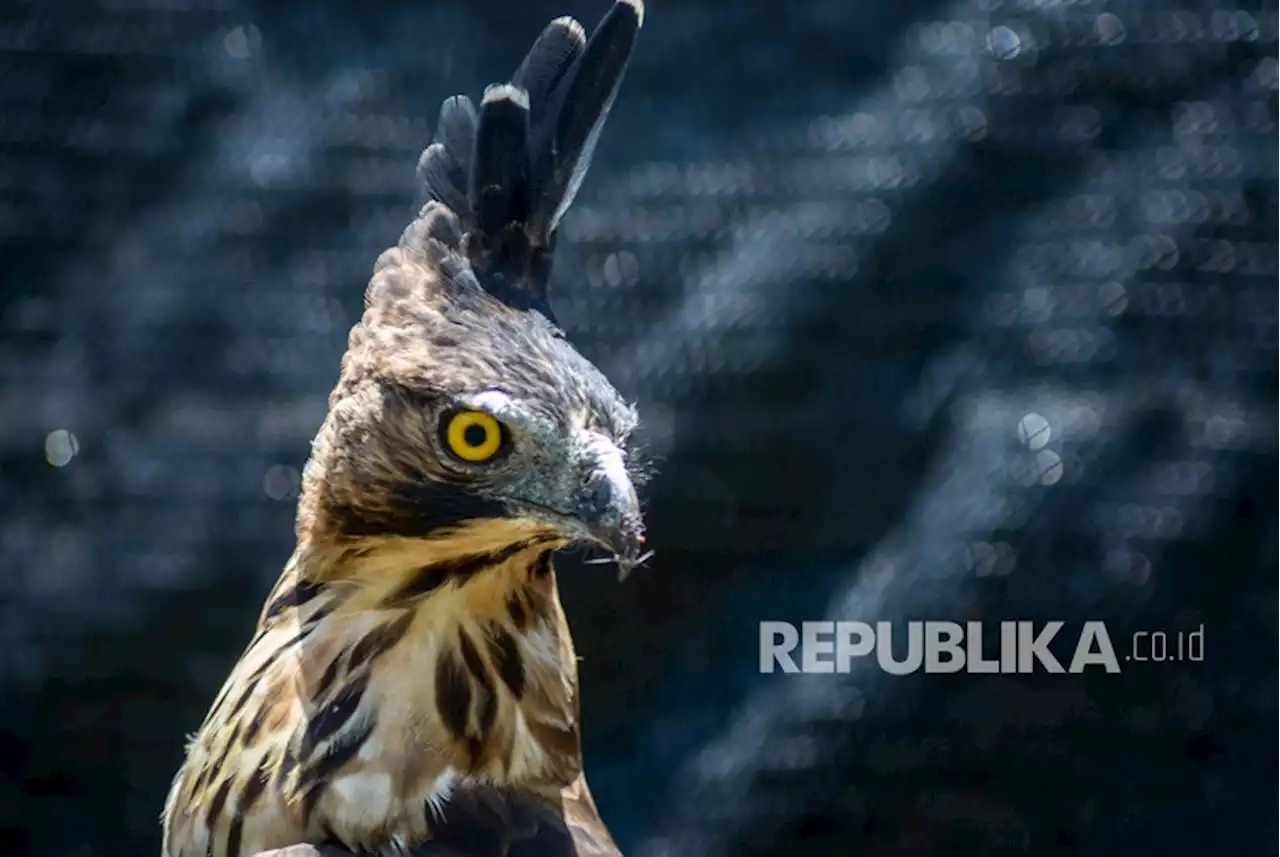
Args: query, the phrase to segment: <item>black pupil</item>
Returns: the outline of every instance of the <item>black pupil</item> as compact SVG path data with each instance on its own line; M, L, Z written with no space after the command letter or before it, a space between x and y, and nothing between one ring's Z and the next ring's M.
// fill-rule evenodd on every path
M485 444L487 437L487 432L485 428L478 424L472 424L467 426L463 433L463 439L466 444L471 447L479 447Z

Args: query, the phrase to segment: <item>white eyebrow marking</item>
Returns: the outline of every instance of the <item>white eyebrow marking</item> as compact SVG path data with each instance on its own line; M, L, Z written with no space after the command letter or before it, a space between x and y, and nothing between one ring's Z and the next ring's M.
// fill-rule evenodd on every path
M464 401L477 409L486 411L496 416L513 406L513 400L501 390L491 389L475 394Z

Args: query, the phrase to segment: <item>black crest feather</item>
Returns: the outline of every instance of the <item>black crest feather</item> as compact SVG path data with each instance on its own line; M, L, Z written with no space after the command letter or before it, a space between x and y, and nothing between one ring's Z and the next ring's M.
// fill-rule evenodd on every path
M459 220L465 254L479 283L490 293L515 309L535 309L554 321L547 296L557 225L575 196L588 167L604 121L619 88L644 14L643 0L617 0L588 40L578 22L565 16L551 22L535 42L509 82L488 87L478 110L467 96L454 96L443 102L434 140L423 154L417 170L428 200L448 207Z

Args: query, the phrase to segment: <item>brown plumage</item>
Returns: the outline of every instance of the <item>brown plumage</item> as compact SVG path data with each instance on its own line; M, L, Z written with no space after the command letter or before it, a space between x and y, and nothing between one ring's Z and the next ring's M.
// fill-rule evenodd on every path
M638 561L643 535L630 437L637 416L599 371L565 341L550 312L547 284L558 221L575 193L624 70L643 12L640 0L618 0L588 43L578 23L562 18L547 27L509 84L489 88L479 109L463 96L445 101L436 137L419 164L427 201L398 244L380 256L303 478L295 551L261 613L256 633L191 741L164 808L164 857L247 857L264 852L534 857L618 855L582 776L576 658L558 593L551 552L577 542L606 546L624 572Z

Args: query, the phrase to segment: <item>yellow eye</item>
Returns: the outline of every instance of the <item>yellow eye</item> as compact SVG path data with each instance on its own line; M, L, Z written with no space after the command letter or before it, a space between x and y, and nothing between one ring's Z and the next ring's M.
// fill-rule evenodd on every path
M444 434L447 447L455 455L466 462L477 463L486 461L494 457L502 447L504 439L502 427L494 417L481 411L461 411L448 416Z

